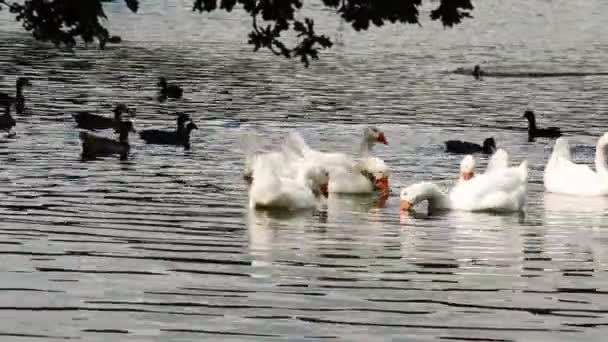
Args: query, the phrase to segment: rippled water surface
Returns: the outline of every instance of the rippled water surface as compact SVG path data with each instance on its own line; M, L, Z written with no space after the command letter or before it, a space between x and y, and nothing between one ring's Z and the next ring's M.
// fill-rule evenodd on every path
M559 125L575 145L591 146L606 127L608 76L491 78L480 81L450 71L480 63L484 69L506 72L608 73L607 2L603 0L477 1L476 18L450 31L424 19L422 28L391 25L358 34L315 4L305 10L319 19L317 25L335 39L337 45L310 68L262 52L253 54L245 43L250 20L241 14L200 15L189 12L191 1L151 1L135 16L119 2L108 5L109 24L125 41L104 51L81 47L71 54L33 41L0 12L0 91L12 91L16 75L28 75L35 86L26 89L27 113L19 115L16 138L0 137L0 336L7 340L168 341L233 340L490 341L604 341L608 322L608 279L605 252L608 245L608 199L580 199L544 194L541 175L552 145L546 140L528 143L522 113L527 107L538 111L541 125ZM295 128L314 146L322 149L351 151L365 124L375 124L385 131L391 145L378 147L377 154L391 166L393 193L385 204L370 197L331 197L315 211L294 216L248 211L246 186L242 180L241 136L249 131L275 142ZM510 152L514 161L528 160L531 167L528 205L525 215L496 216L483 214L399 215L398 188L423 179L448 184L455 177L460 158L443 153L442 142L450 137L480 142L489 135ZM136 129L173 126L173 113L179 110L191 113L201 129L193 133L193 150L147 145L134 136L128 162L110 158L84 163L79 161L80 145L71 114L82 109L108 113L117 101L137 107ZM184 86L186 99L159 104L155 99L156 79L162 74ZM580 162L593 162L593 150L580 147L574 155ZM239 128L224 128L226 120L247 119Z

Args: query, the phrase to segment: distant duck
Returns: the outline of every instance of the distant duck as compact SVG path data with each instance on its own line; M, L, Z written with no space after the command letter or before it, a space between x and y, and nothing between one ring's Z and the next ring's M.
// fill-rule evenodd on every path
M128 140L128 136L130 132L136 132L131 121L121 121L118 126L119 139L118 141L108 138L98 136L85 131L81 131L79 136L82 143L82 159L86 160L104 156L119 155L122 161L126 159L130 150L130 146Z
M191 131L198 128L194 122L193 123L187 114L181 113L177 119L177 126L175 131L166 131L154 129L144 130L139 133L140 136L147 144L175 145L182 145L186 150L190 149L190 137ZM187 125L184 124L189 121Z
M11 108L10 102L4 102L5 109L5 113L4 114L0 116L0 130L10 130L16 125L16 121L14 119L11 115L10 110L10 106Z
M522 117L528 119L528 135L529 141L533 141L536 137L557 138L562 135L559 127L555 127L541 128L537 128L536 123L535 115L533 111L527 110Z
M112 118L86 112L81 112L73 115L79 129L80 128L90 130L97 130L115 128L113 129L118 130L119 125L121 121L122 114L131 111L126 105L121 103L117 105L113 111L115 116Z
M475 65L472 73L475 78L475 79L480 80L483 74L483 72L480 67L479 65Z
M483 145L478 144L464 141L456 140L450 140L445 142L446 152L460 154L472 154L477 153L492 154L496 149L496 144L494 138L488 138L483 141Z
M168 83L165 77L160 77L157 85L160 87L160 93L159 100L163 101L167 98L172 98L177 99L182 97L183 93L183 89L179 86L175 84Z
M32 85L29 79L24 77L19 77L16 81L16 95L14 98L6 93L0 93L0 104L8 103L10 104L14 103L17 114L23 114L25 107L25 98L23 95L23 88L26 86L32 86Z

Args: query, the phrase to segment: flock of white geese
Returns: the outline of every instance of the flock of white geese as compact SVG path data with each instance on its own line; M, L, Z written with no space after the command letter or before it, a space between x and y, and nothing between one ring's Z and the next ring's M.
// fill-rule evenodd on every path
M249 205L254 208L278 209L292 211L315 208L330 193L353 194L376 193L388 197L390 192L388 167L384 161L372 155L372 148L376 143L388 144L385 134L375 127L366 127L363 131L363 138L358 156L337 152L322 152L311 148L297 132L290 133L284 140L279 150L268 152L255 152L246 154L244 177L249 181ZM459 178L449 191L444 191L436 183L422 182L404 187L400 193L400 207L402 211L412 210L418 203L427 202L429 211L448 210L503 212L514 212L523 211L525 207L528 175L527 161L511 167L508 153L503 149L499 149L491 156L484 173L475 173L475 158L471 155L465 156L460 165ZM571 160L570 148L566 138L558 138L544 172L544 185L547 192L581 196L597 196L608 195L608 173L606 156L608 152L608 132L597 141L595 161L595 171L587 165L577 164Z

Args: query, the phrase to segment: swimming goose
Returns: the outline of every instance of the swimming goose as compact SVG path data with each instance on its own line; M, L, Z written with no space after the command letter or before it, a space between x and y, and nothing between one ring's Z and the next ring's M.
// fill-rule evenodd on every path
M114 117L110 118L96 114L92 114L88 112L81 112L73 115L79 129L80 128L90 130L97 130L115 128L113 129L117 130L119 126L121 121L121 117L123 113L130 112L130 110L125 104L119 103L113 111L114 113Z
M175 84L168 83L165 77L160 77L157 85L160 87L160 95L159 100L163 101L169 98L175 98L173 99L181 98L183 94L183 89L179 86Z
M492 154L496 150L496 146L494 138L488 138L483 141L483 145L478 144L465 141L455 140L451 140L445 141L446 152L460 154L471 154L480 152L486 154Z
M249 192L250 202L250 207L262 209L279 209L293 211L313 208L316 206L321 195L328 197L328 189L329 175L328 171L321 167L309 164L300 168L295 176L289 177L280 175L280 170L277 170L273 163L267 164L260 161L255 166L253 173L253 181Z
M80 132L79 136L82 143L82 159L93 159L97 157L113 155L118 154L122 160L127 159L128 154L130 147L128 140L129 132L136 132L131 121L121 121L118 126L119 139L118 141L108 138L98 136L85 131Z
M10 106L11 108L10 102L4 102L5 109L5 113L4 114L0 116L0 130L9 130L16 125L16 121L14 119L11 115L10 110Z
M608 195L608 169L606 164L608 155L608 132L599 138L596 146L595 165L595 171L586 165L572 163L570 150L568 142L566 138L559 138L556 142L551 156L546 166L544 174L544 182L545 188L548 192L565 194L583 196L603 196Z
M194 122L193 123L187 114L181 113L177 118L177 126L175 131L165 131L154 129L140 131L139 135L146 143L151 144L174 145L182 145L186 150L190 149L190 135L191 131L198 128ZM188 121L191 121L186 125L184 123Z
M18 77L16 81L16 96L14 98L6 93L0 93L0 104L7 103L15 103L15 109L18 114L23 114L25 107L25 98L23 95L23 87L28 86L32 86L32 84L28 78L22 77Z
M291 133L284 146L287 150L291 150L294 154L298 155L311 164L324 167L330 172L331 178L329 186L330 192L335 193L353 194L366 193L378 190L384 194L390 193L389 184L389 175L388 168L384 162L380 159L371 155L371 151L375 143L389 144L383 132L374 127L368 126L363 131L363 138L359 148L359 156L358 158L342 153L337 153L321 152L310 148L301 136L296 132Z
M459 182L446 194L435 183L425 182L419 183L409 186L402 190L400 195L402 212L409 210L415 205L424 201L428 201L428 208L430 212L438 210L484 211L495 212L507 212L522 211L525 204L526 184L528 175L527 162L523 161L518 167L497 168L463 182Z
M522 117L528 119L528 133L529 141L533 141L533 139L539 137L556 138L561 136L560 128L556 127L541 128L537 128L536 123L535 115L533 111L527 110Z

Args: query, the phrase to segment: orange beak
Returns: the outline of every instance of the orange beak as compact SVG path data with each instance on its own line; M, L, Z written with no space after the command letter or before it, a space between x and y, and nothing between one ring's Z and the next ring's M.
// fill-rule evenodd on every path
M411 203L406 200L401 199L400 210L403 211L407 211L412 207Z
M377 141L382 143L386 145L388 145L388 142L383 132L380 132L378 135Z
M388 176L382 176L384 177L376 178L374 182L375 189L377 189L380 193L384 195L388 195L390 193L389 178Z
M328 183L325 183L320 185L320 190L322 194L325 198L328 198L329 193L328 190Z
M470 171L464 171L466 172L462 172L462 176L463 180L467 181L473 178L474 176L474 172Z

